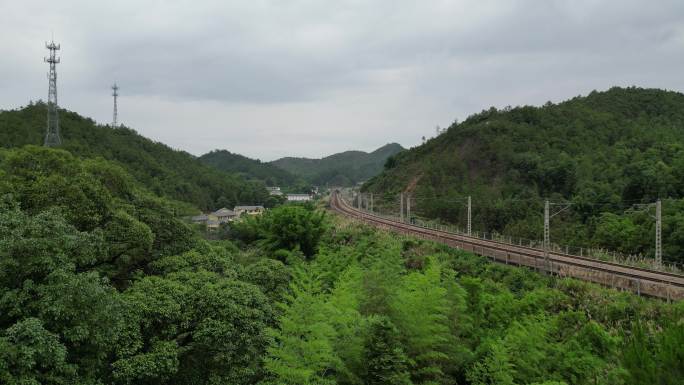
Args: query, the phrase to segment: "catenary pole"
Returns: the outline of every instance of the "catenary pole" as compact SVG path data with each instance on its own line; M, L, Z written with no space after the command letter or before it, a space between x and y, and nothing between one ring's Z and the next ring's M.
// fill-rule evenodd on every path
M547 199L544 206L544 235L543 246L544 254L545 266L548 270L549 253L550 241L550 205Z
M402 191L400 194L400 218L401 222L404 222L404 194Z
M408 192L406 200L407 210L407 219L410 224L411 222L411 194L409 193Z
M470 236L471 236L472 229L471 224L472 213L471 208L472 208L471 203L471 196L468 196L467 205L467 235Z
M655 251L655 262L657 267L660 268L662 265L662 232L661 234L662 226L662 208L661 201L659 198L656 203L656 232L655 236L656 240Z

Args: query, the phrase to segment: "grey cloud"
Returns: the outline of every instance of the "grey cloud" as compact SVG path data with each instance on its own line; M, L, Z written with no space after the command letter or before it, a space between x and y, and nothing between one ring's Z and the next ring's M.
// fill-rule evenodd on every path
M62 1L46 8L41 1L26 1L0 4L0 34L6 53L1 63L0 108L10 108L43 97L46 92L43 42L52 28L63 47L59 81L60 99L64 106L107 123L110 118L109 84L115 80L121 85L120 119L144 134L197 154L219 147L267 159L285 155L319 156L351 148L370 149L394 140L408 146L418 143L422 135L432 135L436 124L444 125L490 106L534 104L560 100L616 85L636 85L680 89L684 88L680 67L684 58L684 1L591 0L375 1L342 0L338 1L274 0L242 1L134 1L100 2L81 0Z

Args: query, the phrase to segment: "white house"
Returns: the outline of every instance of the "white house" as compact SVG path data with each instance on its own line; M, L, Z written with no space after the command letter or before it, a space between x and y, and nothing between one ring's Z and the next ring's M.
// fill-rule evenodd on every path
M272 187L267 187L267 191L268 190L270 195L273 196L282 196L283 194L279 186L274 186Z
M287 201L300 202L308 201L312 200L312 196L308 194L287 194L286 197L287 197Z

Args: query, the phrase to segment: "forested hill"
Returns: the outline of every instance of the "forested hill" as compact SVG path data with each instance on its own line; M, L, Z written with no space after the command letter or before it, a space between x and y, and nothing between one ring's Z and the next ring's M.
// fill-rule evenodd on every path
M276 160L272 164L291 173L302 177L312 184L321 185L351 185L369 178L379 173L382 169L384 164L389 157L402 151L403 147L396 143L390 143L370 153L359 151L347 151L319 159L287 157Z
M552 220L552 241L574 245L596 245L624 252L652 254L654 221L651 213L632 209L634 203L651 203L662 197L664 222L663 234L665 259L684 261L684 143L684 94L654 89L630 88L613 88L604 92L595 92L557 104L548 103L540 107L525 106L500 110L493 108L471 116L461 123L452 125L446 132L420 146L393 156L382 173L368 182L363 188L383 198L388 209L400 191L412 191L414 209L418 214L463 225L466 213L462 198L472 194L474 230L491 231L534 239L542 238L543 199L573 203L570 209Z
M201 209L213 209L224 206L231 207L236 204L262 204L269 197L262 183L254 181L246 181L242 177L226 174L205 165L189 153L173 149L161 143L155 142L140 135L130 128L113 128L96 124L93 120L65 110L60 110L60 127L63 144L62 148L79 157L88 158L102 157L116 162L150 190L158 194L189 203ZM8 148L31 144L42 145L46 121L46 105L40 102L20 109L8 111L0 111L0 146Z
M303 180L297 176L272 164L263 162L224 150L215 150L199 157L200 161L223 172L239 174L248 179L254 179L262 181L269 186L278 186L295 189L299 186L304 184Z

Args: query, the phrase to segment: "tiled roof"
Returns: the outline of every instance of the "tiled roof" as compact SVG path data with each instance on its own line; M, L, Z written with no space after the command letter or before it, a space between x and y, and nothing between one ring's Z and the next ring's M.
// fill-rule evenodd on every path
M256 206L236 206L234 209L234 211L246 210L247 211L251 210L264 209L264 207L260 205Z
M218 210L213 213L212 214L219 217L228 216L235 216L236 214L235 212L226 208L223 208Z

